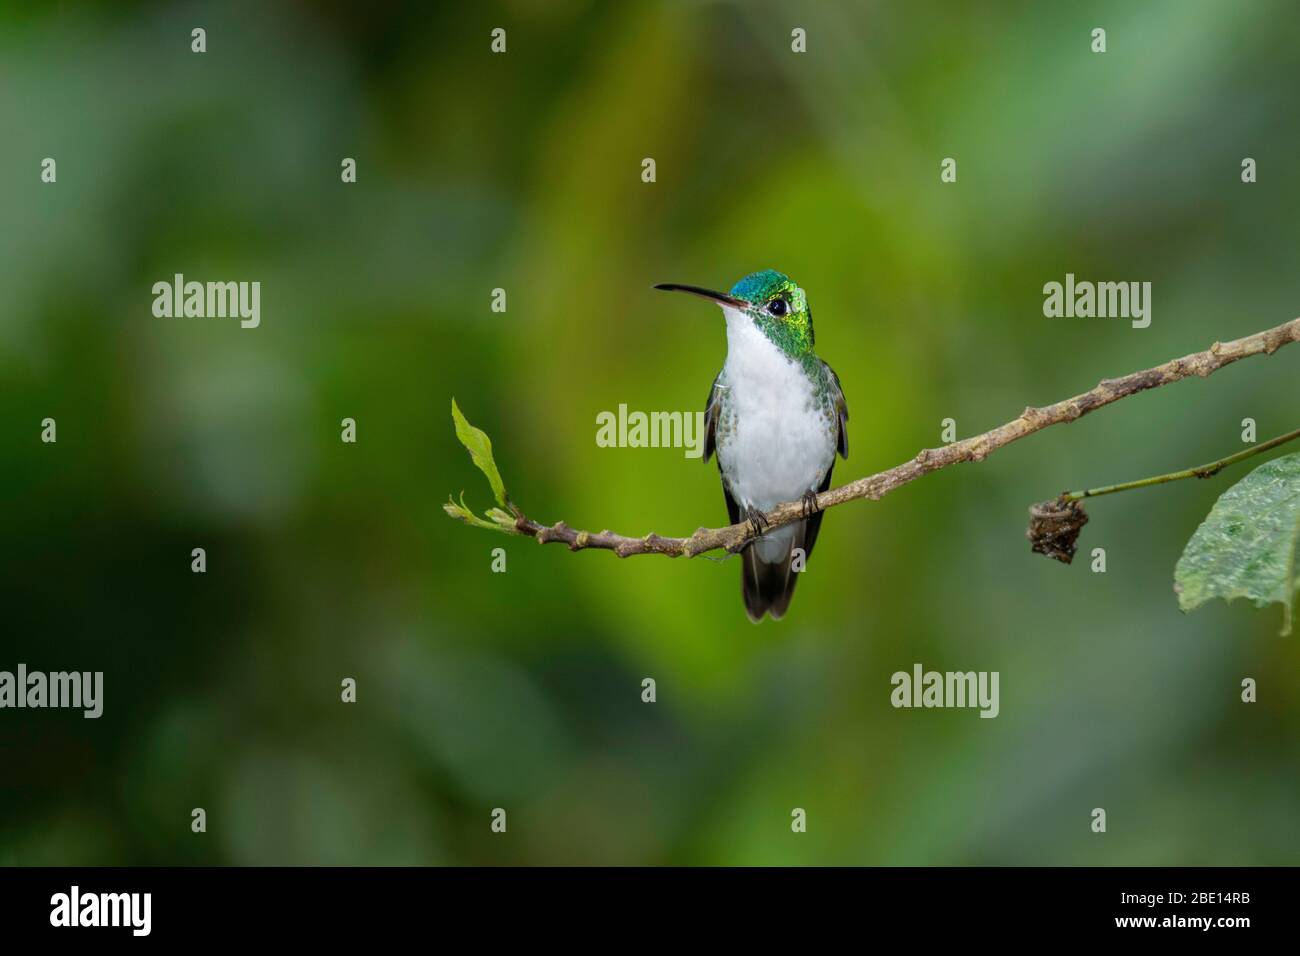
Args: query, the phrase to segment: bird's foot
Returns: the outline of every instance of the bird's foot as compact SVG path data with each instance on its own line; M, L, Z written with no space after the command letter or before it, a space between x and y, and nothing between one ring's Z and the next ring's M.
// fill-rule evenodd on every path
M801 496L802 510L802 516L806 518L821 511L817 501L818 495L816 491L808 490Z
M745 516L752 530L755 535L760 535L766 528L770 524L770 520L766 514L753 506L746 506L745 511Z

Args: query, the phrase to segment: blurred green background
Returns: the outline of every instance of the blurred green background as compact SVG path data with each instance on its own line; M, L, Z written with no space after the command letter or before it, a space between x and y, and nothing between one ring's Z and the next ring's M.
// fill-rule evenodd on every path
M739 598L739 563L579 554L460 526L442 513L449 491L485 508L491 494L451 431L449 397L492 436L507 488L533 517L593 529L681 534L727 521L715 469L672 449L599 449L594 422L603 409L698 410L726 349L716 309L650 290L663 280L723 287L756 268L780 268L809 291L822 355L840 373L852 412L846 482L936 446L944 417L965 437L1116 375L1286 321L1300 313L1296 236L1300 22L1293 3L615 2L6 5L0 15L0 478L3 530L1 668L104 670L106 714L0 711L0 864L1269 864L1294 862L1300 850L1297 637L1280 638L1281 611L1218 604L1181 616L1170 583L1180 549L1233 475L1099 500L1080 546L1107 549L1107 574L1030 555L1025 508L1060 491L1184 467L1239 450L1242 418L1256 418L1261 440L1296 426L1296 355L1287 351L1138 397L826 517L817 551L786 620L750 625ZM1001 714L891 709L889 675L919 662L932 669L1001 671ZM261 281L261 328L243 331L234 320L153 318L151 285L179 271L191 279ZM1041 288L1065 276L1153 282L1153 324L1043 318ZM1090 833L1091 808L1107 808L1109 833ZM1259 703L1239 703L1245 676L1259 680ZM508 834L490 833L491 808L508 810ZM1092 27L1108 29L1108 53L1090 53ZM207 548L208 573L190 573L191 548ZM958 159L958 183L939 183L944 156ZM339 702L341 678L358 680L358 703ZM358 183L340 183L342 157L358 160ZM191 808L207 809L208 833L190 833ZM56 186L38 180L45 156L58 160ZM508 53L489 52L492 28L507 29ZM57 445L39 442L44 417L58 420ZM1240 183L1244 156L1258 161L1259 183ZM791 808L807 809L807 834L790 832ZM194 26L207 29L207 54L189 52ZM339 441L344 416L358 421L356 445ZM792 28L807 30L807 54L790 52ZM657 680L658 703L641 703L642 678ZM495 287L507 289L508 312L489 311ZM507 549L508 572L491 573L494 547ZM642 158L656 158L657 183L641 182Z

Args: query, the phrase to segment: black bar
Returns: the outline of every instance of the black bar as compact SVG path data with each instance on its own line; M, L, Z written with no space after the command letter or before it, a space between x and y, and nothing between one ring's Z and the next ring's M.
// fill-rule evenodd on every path
M921 934L927 941L950 938L988 941L1108 937L1150 941L1201 936L1230 944L1255 930L1278 931L1288 924L1296 873L1292 869L1061 869L911 868L847 869L135 868L12 868L0 871L0 922L8 939L69 937L89 943L135 935L127 914L118 927L52 926L59 898L77 887L84 913L97 909L104 894L149 893L149 938L179 943L196 942L375 940L386 936L459 933L476 927L496 938L522 932L536 939L577 939L609 930L674 939L694 925L726 926L733 938L761 937L778 927L815 929L816 933Z

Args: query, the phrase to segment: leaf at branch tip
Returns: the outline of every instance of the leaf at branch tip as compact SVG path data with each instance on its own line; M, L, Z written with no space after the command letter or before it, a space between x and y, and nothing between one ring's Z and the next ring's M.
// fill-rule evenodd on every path
M503 483L494 461L490 440L486 433L467 422L453 397L452 402L452 415L457 437L470 453L473 462L486 476L491 486L498 505L506 508L507 498Z
M1297 587L1297 548L1300 544L1300 454L1293 454L1264 463L1223 494L1188 543L1175 569L1175 586L1181 610L1189 611L1217 597L1230 601L1238 597L1253 599L1260 608L1272 602L1282 603L1284 611L1283 635L1290 633L1293 603Z
M491 520L485 520L477 515L463 503L463 492L460 503L449 497L449 501L443 505L444 510L449 516L473 526L508 533L513 533L514 525L514 517L499 509L493 508L486 513Z

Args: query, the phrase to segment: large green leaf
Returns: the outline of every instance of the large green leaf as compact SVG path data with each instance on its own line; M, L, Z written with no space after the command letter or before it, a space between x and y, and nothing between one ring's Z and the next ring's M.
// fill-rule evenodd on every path
M503 482L494 461L490 439L486 433L467 422L453 397L452 402L452 413L457 437L470 453L473 462L486 476L491 486L498 505L507 507L507 498Z
M1175 585L1181 609L1189 611L1217 597L1230 601L1241 596L1254 600L1259 607L1275 602L1284 605L1284 634L1290 633L1293 603L1297 587L1297 548L1300 543L1300 454L1293 454L1264 463L1224 493L1188 543L1175 569Z

